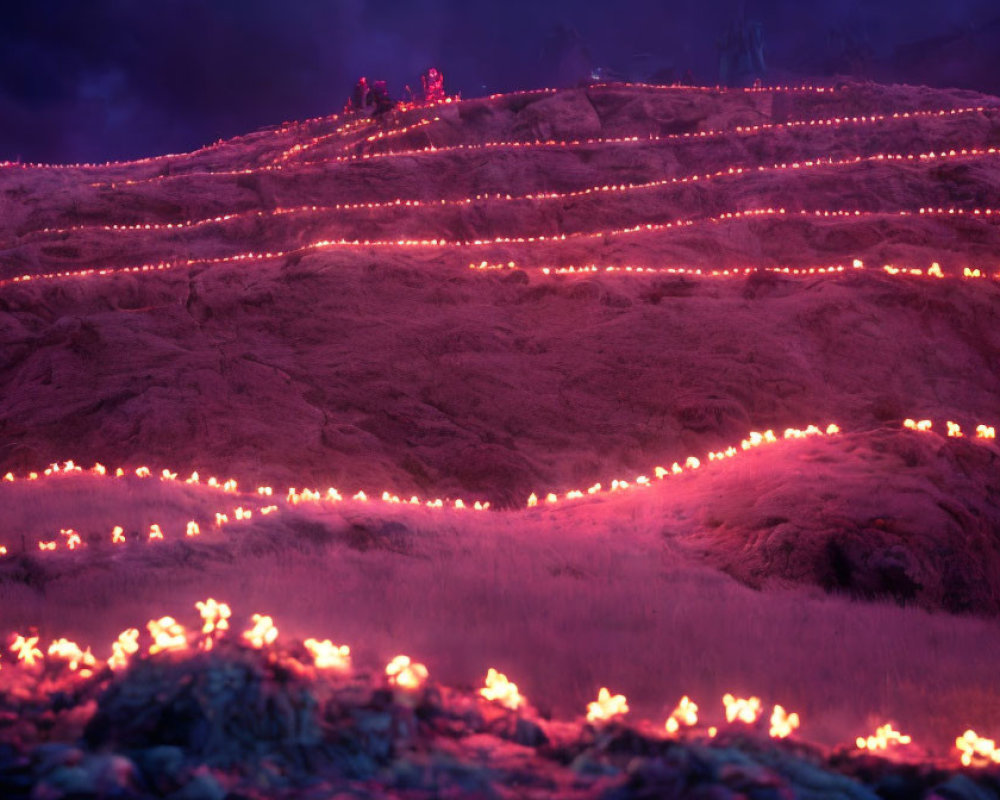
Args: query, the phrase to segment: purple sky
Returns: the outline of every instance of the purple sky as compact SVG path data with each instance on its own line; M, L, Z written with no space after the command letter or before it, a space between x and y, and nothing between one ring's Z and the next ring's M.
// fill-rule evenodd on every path
M420 71L434 63L444 70L447 88L471 96L489 92L565 82L568 65L581 61L555 51L551 43L573 37L585 47L592 64L638 80L671 67L678 77L690 69L699 83L714 83L718 77L717 39L741 0L619 0L600 2L577 0L481 0L186 0L34 0L6 6L0 37L0 158L59 161L116 158L183 150L280 121L328 113L341 107L357 74L386 78L397 94L405 83L417 85ZM877 61L896 65L880 76L904 81L898 47L935 36L965 32L984 48L1000 52L1000 24L985 25L1000 18L995 0L838 0L824 4L791 0L746 0L747 16L763 22L768 65L779 71L822 73L836 68L838 56L829 32L845 31L867 47ZM933 55L919 55L927 62L913 82L947 82L1000 91L974 57L953 56L937 70ZM951 51L969 52L966 44Z

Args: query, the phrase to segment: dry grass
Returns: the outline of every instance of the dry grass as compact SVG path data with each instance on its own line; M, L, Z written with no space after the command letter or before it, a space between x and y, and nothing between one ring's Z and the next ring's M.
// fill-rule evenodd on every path
M722 692L754 693L802 712L806 738L829 743L844 741L889 717L924 742L942 747L969 726L988 733L1000 727L995 676L1000 648L994 621L950 616L878 603L861 604L808 589L753 591L685 556L650 524L667 506L627 498L537 514L457 514L372 506L288 511L191 540L177 539L184 520L231 498L206 490L149 481L124 485L78 478L45 485L10 487L5 532L30 520L71 515L81 529L98 528L107 508L114 507L119 519L161 522L170 541L114 548L94 545L81 552L30 557L44 578L28 584L14 579L9 565L0 588L4 629L22 629L35 624L46 638L64 635L95 644L100 655L118 630L170 612L194 626L194 602L211 595L229 602L242 619L257 611L271 613L287 635L328 637L352 645L358 666L375 669L399 651L426 661L436 679L455 684L478 684L489 665L507 671L538 706L562 716L577 716L602 684L627 694L636 715L659 720L685 692L716 714Z

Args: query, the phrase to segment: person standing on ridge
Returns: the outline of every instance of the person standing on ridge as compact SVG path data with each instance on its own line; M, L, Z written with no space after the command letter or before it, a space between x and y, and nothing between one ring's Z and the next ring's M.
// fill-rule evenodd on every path
M441 102L445 100L445 96L442 73L433 66L421 75L424 102L428 104Z

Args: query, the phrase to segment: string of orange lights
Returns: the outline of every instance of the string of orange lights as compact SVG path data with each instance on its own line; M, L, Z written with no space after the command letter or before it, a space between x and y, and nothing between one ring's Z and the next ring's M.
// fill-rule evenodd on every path
M339 247L348 248L481 248L494 246L542 243L557 244L561 242L663 232L691 227L697 224L722 224L759 217L775 217L828 219L939 216L943 218L968 217L984 220L1000 220L1000 209L965 209L924 207L914 211L807 210L791 211L781 208L752 209L721 214L716 216L663 223L651 223L606 231L514 237L497 237L488 240L452 241L441 239L399 240L363 240L359 239L321 240L287 251L250 252L211 258L198 258L114 267L93 268L22 275L0 280L0 288L31 282L160 272L199 265L256 264L289 256ZM773 268L758 266L715 271L676 267L657 268L624 266L614 267L609 271L655 272L659 269L669 272L697 275L708 274L734 276ZM835 266L824 265L803 268L779 267L780 271L790 274L818 274L844 271ZM992 275L985 266L964 266L962 276L976 278L1000 278L1000 271ZM898 269L889 265L884 270L890 274L922 275L924 270L918 268ZM571 267L548 268L547 270L573 272ZM470 266L480 269L489 269L490 264ZM935 278L939 268L928 273ZM592 264L586 271L598 271Z
M505 149L520 149L583 148L606 145L645 145L694 139L710 139L735 134L746 137L768 131L809 127L837 127L843 125L869 125L881 122L925 118L942 118L948 116L996 113L1000 108L991 106L974 106L952 109L903 112L818 119L793 120L780 123L763 123L755 125L738 125L731 128L713 129L672 134L629 135L613 137L593 137L569 140L507 140L449 145L432 145L406 150L359 154L337 158L298 162L300 166L407 156L417 156L430 153L445 154L454 152Z
M866 115L807 120L802 120L673 134L582 139L578 140L511 140L440 146L432 145L406 150L365 153L308 161L289 163L285 160L261 166L233 170L199 171L116 181L91 183L92 187L113 189L124 186L132 186L184 177L229 177L267 172L278 172L294 167L352 163L388 158L446 154L455 152L506 149L524 149L583 148L608 145L653 145L681 140L714 138L734 134L749 136L776 129L815 126L868 125L886 121L953 116L996 112L999 108L988 106L973 106L954 109L900 112L890 115ZM312 147L307 142L302 148Z
M213 224L223 224L248 218L268 218L309 214L325 214L358 210L379 210L403 208L437 208L451 206L467 206L484 202L550 202L601 194L628 193L660 189L669 186L734 178L744 175L756 175L791 170L850 167L865 163L908 163L931 162L941 159L975 159L1000 155L998 148L989 147L911 154L881 154L870 156L856 156L842 159L820 158L752 167L731 166L708 173L697 173L637 183L596 185L581 189L559 192L536 192L517 195L494 193L454 199L427 200L398 198L389 201L344 203L327 206L306 206L228 213L206 218L177 222L92 225L83 225L66 228L44 228L21 236L53 235L64 236L72 233L93 230L116 233L186 230ZM975 209L969 210L949 208L947 214L992 215L992 209ZM920 213L932 213L934 209L922 208Z

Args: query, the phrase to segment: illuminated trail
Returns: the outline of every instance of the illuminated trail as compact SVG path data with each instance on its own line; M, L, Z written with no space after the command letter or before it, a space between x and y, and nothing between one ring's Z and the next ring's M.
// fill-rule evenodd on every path
M752 431L737 444L711 451L699 457L692 455L667 467L656 464L645 474L627 478L619 477L595 483L584 489L571 489L560 492L532 492L527 499L525 508L548 507L612 495L646 490L665 479L700 470L707 464L729 460L756 449L794 440L835 437L841 433L841 427L832 423L824 427L809 425L804 428L787 428L779 435L772 430ZM297 506L382 503L386 505L458 512L484 512L492 509L489 502L449 498L422 499L418 496L382 490L381 494L360 489L352 494L330 487L325 490L289 488L283 502L285 508ZM86 475L94 479L120 480L133 476L139 479L153 479L154 473L147 465L128 470L121 467L111 470L99 463L86 470L73 461L52 464L42 472L31 472L22 478L9 471L0 481L0 486L23 483L33 484L55 478ZM202 526L219 528L234 522L250 521L256 513L266 516L282 508L273 502L274 490L269 486L260 486L252 493L244 493L242 503L234 511L215 511L213 519L187 521L183 536L190 537L201 535ZM204 483L196 470L189 478L179 480L177 472L163 468L158 474L158 481L184 484L232 495L239 494L238 483L234 478L221 482L212 476ZM64 538L64 549L73 550L86 546L76 528L64 528L59 531ZM908 419L901 424L903 429L923 434L933 433L933 421ZM996 426L978 424L972 437L979 442L995 442ZM104 526L113 545L126 544L122 525L109 523ZM164 532L159 524L150 524L145 540L151 542L164 540ZM948 419L946 438L966 438L961 425ZM60 539L38 541L37 548L42 552L56 552ZM0 556L10 554L4 545L0 550Z
M138 223L122 225L84 225L61 229L47 228L27 233L17 238L22 239L43 235L60 235L91 230L115 233L182 230L252 218L268 218L309 214L328 214L345 211L420 208L464 207L482 203L551 202L603 194L618 194L661 189L668 186L707 182L715 180L796 170L849 167L865 163L892 164L931 162L941 159L975 159L999 155L1000 149L992 148L974 148L914 154L881 154L870 156L856 156L842 159L820 158L751 167L729 167L708 173L697 173L637 183L595 185L587 188L562 192L535 192L518 195L495 193L455 199L426 200L398 198L390 201L341 203L328 206L308 206L228 213L207 218L171 223Z
M459 249L479 249L497 246L544 243L555 244L662 232L689 228L701 224L726 224L736 221L765 217L795 219L865 219L885 217L909 218L922 216L961 217L1000 221L1000 209L935 209L927 207L915 211L805 210L790 212L783 208L769 208L730 212L711 217L677 220L673 222L640 224L631 227L592 232L586 231L568 233L469 240L421 239L383 240L353 239L321 240L290 250L250 252L218 257L157 262L137 265L22 275L0 281L0 288L29 282L159 272L199 265L215 265L233 263L260 263L293 255L338 248ZM799 268L799 273L813 274L821 269L831 272L830 267ZM966 273L965 277L982 277L982 270L975 268L980 274L972 275ZM732 269L734 275L747 267Z
M898 112L893 115L874 115L785 122L676 134L619 137L561 141L553 140L482 142L484 143L435 146L431 145L417 149L335 157L311 161L280 163L234 170L202 171L156 176L138 179L92 183L93 188L112 188L139 185L185 177L225 177L281 171L292 168L361 162L389 158L447 154L457 152L471 152L502 149L519 149L523 150L588 148L609 145L648 145L674 141L723 137L734 134L747 136L784 128L837 126L845 124L874 124L879 122L924 117L929 118L992 112L1000 110L996 107L977 106L964 108L929 111Z

